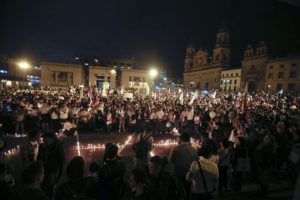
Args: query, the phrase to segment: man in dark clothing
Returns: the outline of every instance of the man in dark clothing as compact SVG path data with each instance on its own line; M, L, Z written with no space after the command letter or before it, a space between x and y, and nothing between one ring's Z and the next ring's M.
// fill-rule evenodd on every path
M98 183L101 199L110 200L115 200L119 199L120 191L121 191L121 187L123 183L123 178L125 173L125 169L124 165L118 156L118 147L113 144L109 146L106 152L107 159L103 167L99 169L98 176Z
M64 152L63 145L56 137L55 133L53 132L48 132L43 135L44 141L44 143L40 145L39 150L38 156L38 160L39 160L43 161L44 165L45 172L45 176L44 180L42 184L42 188L49 197L50 198L52 197L54 188L56 183L58 183L62 173L64 161Z
M192 162L196 160L197 160L198 156L197 152L197 148L193 146L190 142L190 136L188 133L184 133L180 136L179 140L179 144L175 147L172 150L169 157L169 162L173 164L174 174L179 181L184 185L187 193L187 197L189 197L188 191L190 190L190 182L186 182L186 175L190 168Z
M59 186L56 192L55 200L62 200L69 199L67 200L86 199L95 199L96 197L96 183L94 178L92 177L85 177L83 176L84 172L84 161L82 157L76 156L70 162L67 167L66 172L68 179L68 181Z
M43 182L44 176L44 172L43 163L40 161L35 161L32 163L23 171L22 176L25 186L25 188L22 194L18 199L27 200L47 200L49 199L46 195L40 188L41 183Z
M149 159L149 184L153 187L155 191L157 191L155 195L155 199L162 200L182 200L186 199L185 190L183 185L174 177L164 171L165 162L167 162L159 156L155 156Z

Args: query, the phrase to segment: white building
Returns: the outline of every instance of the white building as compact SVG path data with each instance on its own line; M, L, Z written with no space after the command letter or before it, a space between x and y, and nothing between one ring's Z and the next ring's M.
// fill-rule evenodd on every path
M221 72L220 89L223 91L235 91L240 90L241 76L241 68L239 68L237 69L224 70Z
M122 71L121 78L121 87L126 88L147 89L149 87L150 81L148 71L144 70L136 69L125 69Z

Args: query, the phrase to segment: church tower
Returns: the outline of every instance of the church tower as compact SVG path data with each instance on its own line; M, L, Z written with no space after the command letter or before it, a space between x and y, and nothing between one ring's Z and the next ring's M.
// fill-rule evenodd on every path
M190 43L186 49L185 65L184 70L184 71L188 71L192 69L193 67L194 57L195 53L195 49L194 45L191 44Z
M221 63L229 66L231 53L229 45L230 35L228 29L227 30L224 26L223 28L219 29L217 34L215 47L213 50L213 58L212 63L214 64Z

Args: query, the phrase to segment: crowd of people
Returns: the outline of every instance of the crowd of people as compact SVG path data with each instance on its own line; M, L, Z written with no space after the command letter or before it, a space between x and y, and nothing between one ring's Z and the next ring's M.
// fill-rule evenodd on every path
M172 90L145 92L138 90L111 90L104 94L99 88L89 88L84 89L58 90L35 90L1 91L0 134L26 135L29 141L20 148L24 168L22 175L24 186L21 196L9 192L14 183L11 170L6 162L1 162L0 170L1 194L22 199L180 199L215 199L221 191L230 190L241 191L246 178L260 185L262 194L267 194L271 178L291 180L291 184L296 187L300 161L300 100L298 95L260 92L253 93L239 92ZM116 132L140 134L140 140L132 146L135 156L132 160L135 167L126 175L126 162L118 154L118 147L112 143L106 145L103 163L92 163L89 167L89 174L85 174L85 159L78 156L73 158L67 165L65 174L69 180L62 183L61 178L64 174L65 157L63 143L57 138L58 134L69 136L88 133L101 134L115 134ZM153 137L165 134L178 134L178 145L173 148L168 158L150 155ZM201 143L200 149L190 144L191 137L199 139Z

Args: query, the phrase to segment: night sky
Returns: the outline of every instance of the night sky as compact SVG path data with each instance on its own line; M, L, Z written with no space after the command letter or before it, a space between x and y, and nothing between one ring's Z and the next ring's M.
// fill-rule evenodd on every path
M266 41L273 56L283 55L289 52L293 52L298 41L299 46L300 32L300 13L299 0L285 0L295 3L294 5L275 0L211 0L207 1L199 0L154 0L150 1L138 0L47 0L0 0L0 54L23 57L39 60L72 60L76 54L95 56L102 58L129 58L134 57L138 65L147 67L153 65L160 67L173 77L182 78L185 49L188 43L193 43L198 47L202 47L211 51L214 44L217 31L225 21L231 32L232 66L239 66L243 51L248 44L256 45L261 39Z

